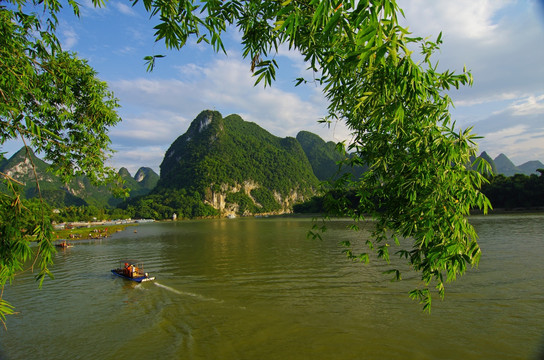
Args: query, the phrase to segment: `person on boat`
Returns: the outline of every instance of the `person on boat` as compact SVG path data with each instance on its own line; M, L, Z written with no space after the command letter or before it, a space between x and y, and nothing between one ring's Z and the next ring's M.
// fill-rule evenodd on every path
M66 240L63 240L60 244L56 245L62 248L67 248L68 246L68 242L67 244Z
M127 263L125 263L124 266L125 266L124 269L124 274L127 276L129 276L130 272L129 268L129 264Z

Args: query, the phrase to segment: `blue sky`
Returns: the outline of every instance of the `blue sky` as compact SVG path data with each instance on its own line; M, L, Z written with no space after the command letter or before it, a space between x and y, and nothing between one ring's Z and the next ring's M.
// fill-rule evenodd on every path
M248 60L242 58L237 31L229 31L224 38L228 55L215 53L205 45L190 43L180 51L167 51L162 44L153 42L153 23L139 5L133 8L126 2L115 0L107 2L105 8L95 9L87 1L83 1L79 20L69 12L63 12L60 18L59 36L64 48L76 52L98 71L100 78L108 83L123 107L118 110L123 122L109 132L116 152L109 164L117 168L126 167L133 175L140 166L152 167L157 173L165 152L173 141L187 130L190 123L203 109L215 109L226 115L236 113L280 137L295 136L301 130L312 131L328 141L350 140L349 132L341 122L328 128L316 122L326 114L326 101L315 86L294 87L294 79L305 73L305 66L300 56L283 48L276 57L280 65L276 81L270 88L254 87ZM480 151L487 151L493 158L503 152L518 165L530 160L544 160L544 5L542 0L397 0L407 17L402 21L415 35L435 38L442 30L444 43L437 57L441 68L461 71L464 65L473 72L474 85L450 93L454 101L453 117L462 128L474 125L474 132L485 137L480 143ZM143 57L152 54L166 54L152 73L147 73ZM12 152L18 149L17 144L7 144L3 149Z

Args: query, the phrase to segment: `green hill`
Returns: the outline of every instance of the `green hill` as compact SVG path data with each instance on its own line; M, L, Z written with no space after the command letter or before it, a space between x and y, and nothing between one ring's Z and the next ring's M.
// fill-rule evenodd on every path
M501 153L494 160L495 163L497 168L497 174L501 174L507 176L512 176L516 174L521 172L506 155Z
M491 167L491 174L493 175L497 175L498 173L497 167L494 160L484 151L477 158L471 157L472 167L472 169L477 170L477 164L475 161L480 158L488 162Z
M99 207L114 206L122 200L114 198L108 188L103 186L99 187L93 185L87 177L77 177L66 185L52 172L49 164L40 159L32 152L23 147L10 158L3 161L0 165L0 171L20 183L24 188L24 197L29 198L38 197L40 191L45 200L51 207L84 206L93 205ZM131 189L131 196L135 196L149 193L155 185L158 179L158 175L148 168L143 171L139 181L134 180L125 168L118 171L125 181L125 185ZM7 190L4 184L0 184L0 191ZM39 185L39 192L35 173L36 173Z
M339 166L339 161L350 159L353 154L347 154L343 155L338 149L337 144L331 141L327 142L317 135L307 131L300 131L297 135L297 140L301 145L312 167L313 172L320 181L325 181L333 179L342 174L349 172L357 179L368 167L342 165L341 169Z
M520 165L517 167L523 174L527 175L536 174L541 174L536 170L540 169L544 169L544 165L541 161L535 160L531 161L529 161Z
M487 161L490 164L491 168L492 174L497 174L497 167L494 160L493 160L485 151L480 154L480 157Z
M20 183L24 188L23 195L29 199L38 195L34 169L37 175L42 196L52 207L80 206L113 207L117 206L127 211L128 216L160 219L174 217L204 217L231 214L241 215L292 212L294 205L310 200L318 192L319 182L336 177L339 173L338 162L351 155L337 152L337 145L332 142L326 142L317 135L307 131L298 132L296 139L291 137L281 138L271 134L254 123L245 121L239 115L230 115L224 118L219 112L207 110L201 113L195 118L186 132L175 140L167 151L160 167L161 178L151 168L141 167L133 177L126 168L120 168L119 173L124 180L126 187L131 189L129 201L123 202L113 197L107 188L93 186L87 178L79 177L64 185L50 170L51 166L23 148L8 159L0 158L0 172ZM544 168L540 161L532 161L516 167L503 153L493 160L485 151L480 156L491 164L494 174L534 174L538 168ZM357 166L352 168L341 168L340 175L348 171L357 178L365 169ZM321 206L315 203L315 198L305 207L314 212ZM0 182L0 191L7 191L5 185Z
M159 175L154 172L151 168L147 167L140 167L134 176L134 180L139 184L141 189L152 190L157 184L159 179Z
M133 178L130 173L126 168L122 167L118 172L125 182L124 186L130 189L130 197L135 197L144 195L150 192L156 185L158 181L159 177L151 168L145 167L141 167Z
M219 112L206 110L200 113L191 124L186 133L182 135L170 146L160 167L161 175L154 193L159 194L166 191L183 189L188 194L199 193L204 202L225 213L249 214L256 213L285 212L290 210L293 204L309 198L316 192L318 181L299 142L293 138L280 138L271 134L254 123L247 122L237 115L230 115L224 118Z
M314 173L318 179L322 181L327 180L335 176L338 171L338 167L337 163L343 159L343 156L337 151L335 142L325 142L322 138L317 135L307 131L301 131L297 134L296 138L302 147L312 167Z
M63 184L55 177L53 173L48 171L49 165L39 158L29 149L23 147L11 157L5 160L0 167L0 171L24 187L24 193L27 198L31 198L37 194L38 188L34 171L36 172L42 193L47 194L60 189ZM5 191L4 185L2 185L2 190Z

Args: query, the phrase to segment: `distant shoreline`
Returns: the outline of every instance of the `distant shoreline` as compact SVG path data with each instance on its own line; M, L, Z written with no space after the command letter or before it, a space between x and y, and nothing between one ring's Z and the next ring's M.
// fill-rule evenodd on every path
M87 227L81 227L75 228L54 230L53 234L55 238L54 241L65 241L70 242L84 240L93 240L106 238L117 232L123 231L129 226L134 226L138 223L128 223L130 224L100 225L94 225Z
M537 213L539 213L544 212L544 207L527 207L525 208L496 208L488 210L488 215L511 214ZM470 215L483 215L483 211L479 210L472 210Z

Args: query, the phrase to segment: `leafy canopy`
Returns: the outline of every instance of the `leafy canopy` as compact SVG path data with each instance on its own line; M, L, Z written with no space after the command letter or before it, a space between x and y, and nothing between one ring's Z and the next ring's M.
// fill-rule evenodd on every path
M111 153L108 129L121 121L115 110L119 105L105 83L96 78L96 73L87 63L74 54L63 51L55 34L60 3L55 1L42 1L28 2L15 0L0 4L0 138L0 145L11 139L21 139L28 148L27 161L33 163L31 148L40 153L56 167L57 173L65 182L78 175L87 175L96 183L116 180L116 172L103 164ZM22 271L26 261L33 259L31 266L37 265L40 270L37 277L41 284L46 274L51 276L48 267L51 263L54 250L52 245L51 222L44 202L24 201L20 185L6 173L0 173L1 178L9 192L0 194L0 287L11 281L17 272ZM13 307L6 302L0 292L0 321L4 321L6 314L13 313ZM45 12L39 15L27 11L28 6L43 4ZM30 250L30 241L37 242L37 251ZM34 164L32 164L38 192L40 190ZM77 16L78 10L76 3L70 1Z
M432 296L428 286L434 283L440 296L444 297L444 284L478 263L480 252L475 231L466 218L472 208L489 209L490 203L479 190L484 179L481 174L489 169L483 160L475 170L471 166L471 160L476 154L475 136L469 130L457 131L448 110L453 104L446 91L473 83L471 74L465 70L460 75L449 71L440 72L431 58L442 42L441 35L434 41L413 36L397 22L402 11L393 0L355 1L288 0L284 1L194 1L164 2L142 0L146 9L160 18L161 23L155 27L157 40L164 40L168 47L179 49L192 37L208 43L216 50L225 50L220 36L230 26L236 26L242 33L243 56L249 59L258 83L271 84L277 67L274 57L281 43L301 53L310 69L318 74L315 79L297 79L297 85L311 81L319 82L329 102L328 114L323 121L345 121L356 137L347 149L356 153L346 163L371 168L363 175L352 180L348 174L333 183L328 202L334 214L350 216L359 221L366 213L377 219L373 240L367 245L388 262L390 245L400 245L398 237L413 239L411 246L396 252L421 274L423 286L410 293L411 297L418 299L430 310ZM350 244L346 243L348 257L367 261L367 254L354 255ZM410 49L420 47L421 52L416 63ZM153 69L155 58L148 56L149 68ZM400 271L392 269L396 277L400 279Z
M471 156L475 155L475 138L469 130L457 132L448 112L452 103L445 91L473 82L470 73L440 72L430 58L441 42L441 36L435 41L410 36L407 30L399 25L397 17L403 13L394 0L350 1L324 0L207 1L153 0L132 0L133 6L139 3L160 22L155 28L156 41L163 41L169 48L180 49L190 40L207 43L216 51L225 51L221 37L229 27L235 27L242 33L243 56L249 59L258 83L263 82L266 87L274 80L277 66L274 57L282 43L301 53L310 69L316 73L315 79L297 79L297 84L315 81L321 85L329 103L328 114L323 121L345 121L355 134L355 140L349 147L358 154L349 161L370 167L370 171L356 180L345 177L334 183L330 198L337 214L351 216L359 221L365 213L376 218L375 240L369 244L385 260L389 259L388 246L399 236L412 239L412 247L398 251L422 275L423 287L412 292L412 296L424 302L425 308L430 309L431 299L428 287L433 282L443 297L445 280L451 280L478 262L480 251L476 241L477 235L466 219L472 206L487 210L489 202L478 190L484 178L469 166ZM56 0L41 2L36 0L30 4L45 6L54 21L46 20L48 28L41 36L49 47L53 46L55 15L60 5ZM26 128L31 129L33 122L43 132L72 130L61 125L71 123L65 120L45 122L33 118ZM17 44L30 45L30 52L41 43L27 33L13 40ZM421 62L416 62L412 57L411 48L421 47ZM75 59L69 56L52 63L55 69L65 62L74 63ZM15 68L29 63L27 53L21 53L13 61L25 60ZM21 28L37 19L25 17L18 20ZM152 70L159 55L145 58ZM59 161L68 149L56 148ZM68 1L77 13L77 3ZM100 166L101 156L91 166ZM62 140L73 141L77 138L66 136ZM47 63L57 58L49 56ZM7 11L12 16L17 12Z

